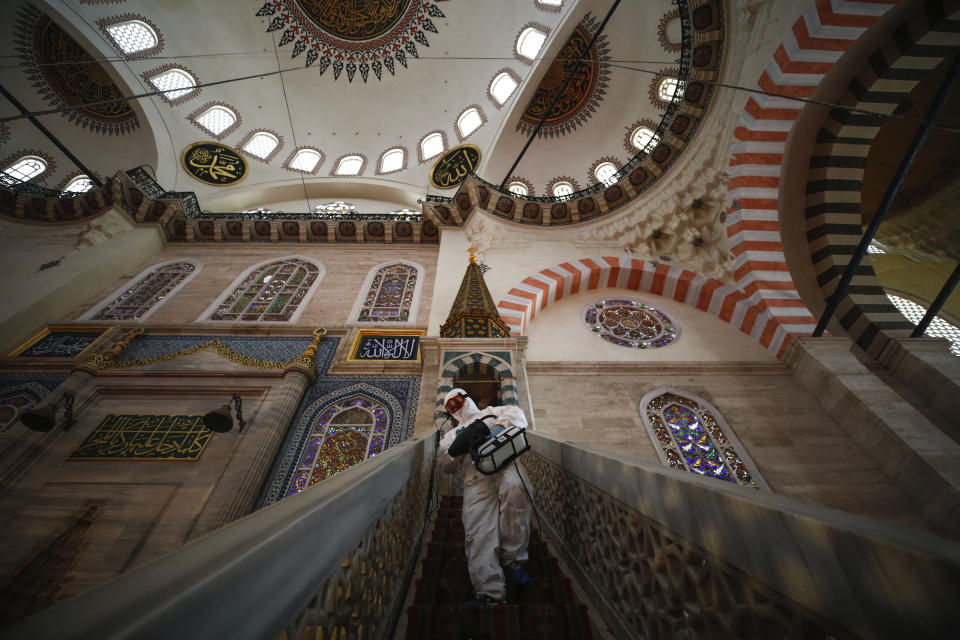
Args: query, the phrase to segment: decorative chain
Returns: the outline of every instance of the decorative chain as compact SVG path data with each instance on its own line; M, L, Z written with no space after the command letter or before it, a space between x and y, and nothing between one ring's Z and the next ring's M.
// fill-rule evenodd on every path
M64 421L65 429L67 429L75 423L73 416L74 394L69 392L63 393L64 413Z

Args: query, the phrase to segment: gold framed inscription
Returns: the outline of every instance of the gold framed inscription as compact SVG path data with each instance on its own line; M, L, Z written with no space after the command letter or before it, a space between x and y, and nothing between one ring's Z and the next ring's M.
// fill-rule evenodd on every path
M238 151L228 146L216 142L202 141L191 144L184 149L181 158L181 163L185 171L195 179L206 184L217 186L229 186L239 183L247 176L248 168L246 161Z

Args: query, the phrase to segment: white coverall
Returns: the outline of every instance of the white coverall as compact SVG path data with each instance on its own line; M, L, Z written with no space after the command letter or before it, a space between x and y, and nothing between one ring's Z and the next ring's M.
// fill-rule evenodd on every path
M477 470L469 453L454 459L448 455L448 449L456 438L458 429L469 425L476 419L486 415L496 415L496 421L486 420L487 426L494 430L491 423L506 428L512 425L526 429L527 421L522 411L516 406L488 407L480 411L470 397L465 397L463 407L453 415L458 425L445 434L439 445L439 463L442 470L449 474L459 471L462 475L464 490L462 515L466 541L465 547L471 581L477 596L486 596L499 601L506 597L504 574L501 567L515 561L524 562L528 559L528 546L532 506L525 491L516 468L513 464L493 475L484 475ZM462 389L454 389L445 396L444 403L456 395L467 395Z

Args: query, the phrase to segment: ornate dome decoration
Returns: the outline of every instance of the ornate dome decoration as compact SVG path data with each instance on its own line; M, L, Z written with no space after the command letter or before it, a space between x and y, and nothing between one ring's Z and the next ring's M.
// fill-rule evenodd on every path
M671 39L668 33L670 26L675 20L679 23L680 13L679 9L674 8L664 14L661 18L658 24L657 31L658 42L664 50L670 53L679 53L682 49L682 42L677 42Z
M642 349L662 347L673 343L677 338L678 330L671 320L659 310L632 299L607 299L593 305L585 310L584 319L586 324L599 338L620 346Z
M609 82L609 46L605 35L601 35L585 56L589 61L588 65L578 63L582 51L589 43L600 23L587 14L576 27L551 65L524 111L517 126L517 132L529 137L546 112L569 73L574 74L552 112L538 133L538 137L550 137L563 135L574 130L588 120L599 106Z
M430 46L425 32L438 33L432 18L446 17L437 5L427 0L392 0L388 2L372 3L359 0L269 0L257 11L256 16L273 16L267 28L267 33L283 29L278 46L294 43L291 58L306 52L305 63L308 67L317 62L321 74L332 66L335 80L345 71L350 83L358 70L363 81L367 82L371 69L379 81L382 77L384 67L394 76L397 63L407 67L407 56L419 57L417 45Z
M42 97L54 108L70 107L93 102L119 98L126 95L86 50L54 21L31 5L25 4L19 13L17 21L17 49L25 59L24 68ZM63 113L67 119L95 133L110 135L120 135L137 129L140 125L136 115L128 100L70 110Z

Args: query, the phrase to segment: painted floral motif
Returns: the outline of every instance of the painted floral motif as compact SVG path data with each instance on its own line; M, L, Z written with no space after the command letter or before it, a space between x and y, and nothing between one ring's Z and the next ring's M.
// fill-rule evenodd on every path
M662 347L672 343L677 340L678 330L671 320L659 310L634 300L626 299L609 299L596 303L585 311L584 320L587 326L602 339L620 346L643 349Z
M394 264L382 268L378 270L365 297L363 305L358 316L358 321L400 322L408 320L417 282L417 268L403 264Z
M320 414L300 458L300 469L294 475L286 495L295 494L310 486L383 451L388 421L388 411L379 403L361 395L351 397L326 408Z
M283 30L278 42L279 47L293 43L291 58L306 53L305 62L307 68L315 63L322 74L331 66L335 80L345 71L348 81L352 82L358 70L364 83L368 81L371 70L379 81L385 68L392 76L396 71L396 64L407 67L408 57L419 58L418 46L430 47L426 32L438 33L434 19L446 17L437 5L429 0L393 0L389 2L335 2L331 0L269 0L257 11L256 16L270 17L266 32Z

